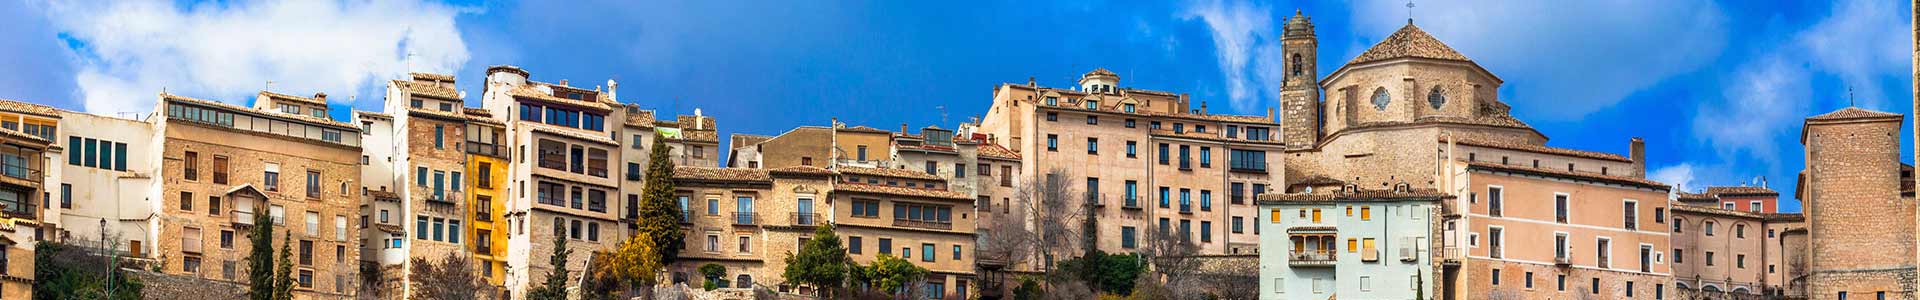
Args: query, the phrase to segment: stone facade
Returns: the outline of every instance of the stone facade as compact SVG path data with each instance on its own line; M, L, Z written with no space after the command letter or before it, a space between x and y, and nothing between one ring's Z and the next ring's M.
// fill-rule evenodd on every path
M359 232L352 230L347 218L358 214L361 197L359 128L341 123L280 110L249 109L215 102L163 94L158 111L166 113L158 120L163 139L160 170L155 180L161 191L150 226L155 229L156 256L164 273L233 282L245 282L245 251L251 247L246 231L252 226L275 226L276 236L291 235L296 277L302 283L295 293L298 299L350 298L358 284ZM256 105L268 107L280 102L303 103L314 100L292 101L287 96L263 92ZM253 224L253 215L266 212L274 219L273 224Z
M1915 299L1915 206L1911 194L1901 195L1900 131L1904 116L1852 107L1806 119L1801 141L1806 147L1807 167L1801 185L1810 240L1810 271L1807 283L1809 299L1870 298L1884 293L1887 299Z
M1675 288L1717 298L1740 297L1783 296L1789 286L1783 268L1792 263L1784 260L1793 257L1785 254L1781 232L1805 227L1799 214L1771 214L1732 210L1709 206L1675 205L1672 210L1671 231L1673 250L1670 254L1673 262Z

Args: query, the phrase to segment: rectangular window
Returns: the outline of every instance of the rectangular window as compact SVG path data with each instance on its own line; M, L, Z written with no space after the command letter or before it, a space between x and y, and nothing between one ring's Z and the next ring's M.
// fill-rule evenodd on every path
M1489 256L1493 258L1503 258L1503 229L1498 227L1493 227L1488 229L1488 244L1490 247Z
M1489 215L1496 217L1503 216L1502 211L1503 191L1502 187L1496 187L1490 186L1487 193L1489 202L1488 201Z
M1201 242L1212 242L1211 227L1211 221L1201 221L1200 232Z
M196 200L191 192L180 192L180 209L184 211L193 211L193 204Z
M1048 134L1046 142L1047 142L1047 151L1058 151L1058 136L1055 134Z
M1637 230L1637 202L1633 201L1625 201L1623 210L1624 220L1623 228L1630 230Z
M1124 207L1135 208L1139 207L1137 202L1138 200L1137 189L1138 185L1137 181L1131 180L1124 181Z
M892 254L892 239L888 238L880 238L877 245L878 247L878 253L883 254Z
M1211 190L1200 190L1200 202L1202 211L1211 211Z
M1234 216L1230 218L1231 222L1230 227L1232 233L1243 233L1243 218L1239 216Z
M1199 153L1199 163L1202 168L1211 168L1211 147L1201 147Z
M1562 194L1555 194L1555 219L1557 223L1565 224L1569 222L1568 220L1570 212L1570 204L1568 195Z
M927 262L935 262L937 257L933 244L929 243L923 243L921 249L922 257L922 261Z
M307 173L305 189L306 189L306 194L308 198L320 198L322 189L320 186L321 178L321 174L317 171L309 170Z
M198 153L189 151L184 153L183 163L184 167L183 174L184 179L191 181L193 180L197 180L198 160Z
M862 238L863 237L855 236L848 237L847 250L849 254L862 254L863 251Z
M1098 138L1087 138L1087 154L1098 154Z
M1136 228L1131 226L1123 226L1121 229L1121 239L1122 247L1128 249L1134 249L1137 247L1136 234Z

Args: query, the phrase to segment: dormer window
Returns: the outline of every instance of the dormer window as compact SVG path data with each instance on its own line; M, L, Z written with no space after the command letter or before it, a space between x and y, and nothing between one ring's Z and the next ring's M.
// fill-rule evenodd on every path
M1048 96L1050 97L1045 97L1045 105L1052 106L1057 106L1058 104L1058 98L1056 97Z
M1086 100L1088 101L1084 101L1086 109L1095 110L1099 109L1098 101L1094 100Z
M1122 104L1122 108L1123 112L1130 113L1135 113L1136 111L1135 104L1127 103L1129 104Z

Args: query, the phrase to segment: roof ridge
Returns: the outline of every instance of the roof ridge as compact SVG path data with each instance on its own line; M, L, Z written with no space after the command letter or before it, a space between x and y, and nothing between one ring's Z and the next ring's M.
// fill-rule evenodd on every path
M1470 59L1413 24L1409 23L1388 36L1348 62L1348 65L1395 58L1412 57L1435 59L1465 61L1472 62Z

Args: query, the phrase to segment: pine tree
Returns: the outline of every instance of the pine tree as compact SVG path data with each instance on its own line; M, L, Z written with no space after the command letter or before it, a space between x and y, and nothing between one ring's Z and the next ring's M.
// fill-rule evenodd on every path
M252 227L249 231L249 240L251 247L247 260L249 271L248 300L273 300L275 291L273 256L273 250L271 246L272 225L270 215L263 213L255 213Z
M292 274L294 272L291 260L290 244L291 246L290 234L285 234L279 259L278 267L275 271L277 277L273 286L273 300L292 300L292 292L296 284L295 280Z
M550 259L550 264L553 268L548 274L543 284L529 291L526 299L533 300L566 300L566 289L568 274L567 265L568 257L572 251L567 248L567 239L563 236L555 235L554 251Z
M677 259L678 253L684 246L685 233L680 222L682 213L674 195L675 186L672 180L674 168L668 153L669 148L665 142L666 138L656 134L649 160L649 165L641 201L637 209L642 214L637 223L638 231L647 233L653 246L650 255L655 256L660 266L670 265ZM660 270L648 270L655 273Z
M847 278L852 261L842 243L835 233L833 224L827 223L817 228L812 236L802 247L798 255L789 252L785 260L787 266L782 275L789 282L808 284L822 290L825 298L832 299L841 288Z

